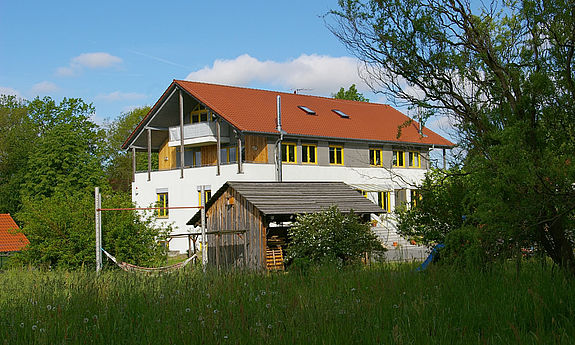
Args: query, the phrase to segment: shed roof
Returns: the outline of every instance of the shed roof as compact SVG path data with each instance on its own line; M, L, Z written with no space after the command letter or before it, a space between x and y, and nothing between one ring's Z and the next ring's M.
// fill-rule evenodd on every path
M8 252L19 251L23 249L29 242L23 233L19 232L19 228L10 215L11 214L0 214L0 252Z
M180 80L174 80L147 115L122 145L127 148L135 142L143 129L170 97L176 98L172 92L179 87L192 97L211 109L233 126L241 131L254 133L277 134L276 121L276 97L281 95L282 130L293 136L318 137L347 140L360 140L396 144L421 145L447 148L452 147L453 143L427 128L423 127L423 136L419 132L419 124L399 111L388 105L298 94L278 92ZM315 113L311 115L302 110L302 106L310 109ZM173 100L171 106L175 112L177 107ZM335 110L342 112L349 117L340 116Z
M342 182L235 182L231 181L225 183L210 199L205 206L207 210L228 188L232 188L256 208L265 215L287 215L320 212L333 205L337 206L340 211L346 213L352 210L356 213L360 214L385 212L380 207L364 197L356 190ZM186 223L190 225L195 224L200 220L200 210Z

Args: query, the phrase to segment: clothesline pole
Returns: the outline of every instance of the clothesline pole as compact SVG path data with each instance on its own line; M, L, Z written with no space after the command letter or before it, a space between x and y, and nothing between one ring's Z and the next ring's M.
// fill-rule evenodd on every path
M203 270L205 273L208 260L208 252L206 244L207 244L206 237L206 227L205 200L205 186L201 185L201 221L202 244L202 260Z
M102 246L101 221L101 197L99 191L99 187L95 187L95 226L96 248L96 272L99 272L102 268L102 254L101 250Z
M95 227L96 249L96 272L101 271L103 266L103 259L102 252L103 248L102 243L102 221L101 217L102 211L129 211L152 210L182 209L194 209L201 208L202 220L203 227L202 233L205 233L205 211L203 207L205 204L204 200L200 206L183 206L161 207L141 207L119 208L102 208L100 191L99 187L95 187ZM206 254L203 258L204 272L207 263L207 249ZM202 186L202 195L204 195L205 186ZM204 234L203 245L206 246Z

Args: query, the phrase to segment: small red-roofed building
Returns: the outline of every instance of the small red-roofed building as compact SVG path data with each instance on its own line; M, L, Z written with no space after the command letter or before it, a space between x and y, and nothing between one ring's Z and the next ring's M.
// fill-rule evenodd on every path
M1 267L5 257L22 250L29 244L29 242L25 235L21 232L18 226L10 215L11 214L0 214L0 267Z
M123 148L133 153L132 201L142 208L155 204L161 207L198 206L228 181L290 182L308 182L317 181L346 183L383 209L383 216L374 218L374 224L394 224L389 222L396 205L416 203L418 196L417 189L431 165L430 152L436 149L444 150L454 147L453 143L388 105L188 81L174 80L152 108L124 142ZM183 209L160 209L157 214L159 219L173 224L174 234L188 233L186 222L195 211ZM147 153L149 165L145 171L136 171L136 152ZM183 237L170 241L170 249L185 251L189 242ZM388 234L383 234L385 227L375 226L373 230L382 232L379 237L389 239ZM158 155L158 167L152 170L152 154ZM206 191L204 195L200 193L202 187Z

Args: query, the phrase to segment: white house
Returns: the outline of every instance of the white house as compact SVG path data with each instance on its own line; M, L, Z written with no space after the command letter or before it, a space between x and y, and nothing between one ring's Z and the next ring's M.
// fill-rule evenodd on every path
M133 170L132 199L138 206L149 206L156 203L163 207L197 206L201 203L200 187L205 186L207 199L227 181L339 181L349 184L389 212L399 203L409 203L415 194L417 186L430 166L429 153L431 149L444 149L452 147L453 143L417 123L390 106L386 105L186 81L174 80L150 111L124 143L123 148L132 151L135 163L136 151L148 152L148 170L144 171ZM159 210L159 218L174 224L174 233L187 233L190 229L185 224L196 211L187 209ZM189 247L185 238L174 238L170 243L170 250L186 251ZM158 152L158 169L152 169L151 158L153 152Z

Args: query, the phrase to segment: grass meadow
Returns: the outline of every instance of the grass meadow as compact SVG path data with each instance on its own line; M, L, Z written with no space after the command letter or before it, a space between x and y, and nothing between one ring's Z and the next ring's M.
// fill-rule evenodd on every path
M464 271L435 266L424 272L414 272L411 264L372 266L339 270L328 267L309 271L265 274L234 272L204 272L193 267L174 274L159 276L148 276L108 269L99 275L86 271L65 272L61 271L10 270L0 273L0 344L437 344L575 344L575 280L550 266L535 262L527 262L518 276L513 266L498 266L483 272Z

